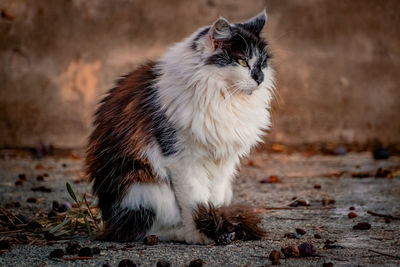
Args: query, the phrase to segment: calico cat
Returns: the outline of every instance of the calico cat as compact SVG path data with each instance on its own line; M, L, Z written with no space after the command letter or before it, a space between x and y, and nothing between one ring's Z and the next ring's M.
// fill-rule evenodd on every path
M270 54L267 50L267 44L260 34L266 22L267 16L264 12L243 23L231 24L225 18L220 18L210 26L202 28L181 42L176 44L158 60L144 64L119 80L102 101L95 115L94 130L89 139L86 162L87 173L91 180L105 224L102 239L123 242L141 240L147 235L156 234L162 240L171 240L202 244L218 240L228 234L235 233L236 239L258 239L264 234L258 226L260 220L250 207L230 205L232 198L231 184L240 158L248 154L251 148L260 141L265 129L270 126L270 115L268 111L274 86L273 71L269 65Z

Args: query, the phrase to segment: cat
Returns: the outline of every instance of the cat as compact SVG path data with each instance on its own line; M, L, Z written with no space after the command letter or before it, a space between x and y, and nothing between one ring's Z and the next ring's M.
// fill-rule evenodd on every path
M142 240L147 235L155 234L162 240L171 240L189 243L207 244L220 238L230 238L226 234L236 233L236 239L257 239L263 235L263 231L257 224L261 221L251 208L239 205L230 205L232 198L232 183L240 158L247 155L252 147L262 141L261 137L270 126L270 104L274 87L274 75L269 63L270 56L266 42L260 35L266 23L267 15L265 11L245 22L233 24L221 17L210 26L203 27L182 41L174 45L159 60L145 63L129 74L121 78L102 100L95 115L94 129L89 139L86 161L86 171L93 184L93 191L97 195L104 222L104 231L100 238L121 242Z

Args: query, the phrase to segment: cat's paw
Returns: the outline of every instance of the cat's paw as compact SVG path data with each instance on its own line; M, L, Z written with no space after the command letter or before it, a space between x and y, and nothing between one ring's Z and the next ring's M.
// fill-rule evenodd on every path
M178 240L183 241L188 244L201 244L205 245L210 244L214 241L213 240L207 237L205 234L201 233L196 229L190 229L183 227L179 229L178 229L175 234L175 239Z

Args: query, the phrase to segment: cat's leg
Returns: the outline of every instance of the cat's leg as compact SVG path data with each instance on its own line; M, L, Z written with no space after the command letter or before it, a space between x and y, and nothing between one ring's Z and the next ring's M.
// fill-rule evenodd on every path
M186 162L170 167L173 188L181 212L183 224L181 228L177 229L174 234L174 239L178 241L184 241L187 243L195 243L204 244L212 242L206 236L198 231L194 222L193 216L199 204L208 204L211 195L210 188L211 184L206 170L201 162Z
M153 213L151 228L147 228L146 235L154 234L159 236L161 240L170 240L170 231L182 224L181 214L176 201L174 192L172 190L169 184L165 182L166 183L136 183L131 185L128 190L120 205L123 208L133 211L145 208L152 211ZM135 227L133 224L131 227Z
M211 187L211 191L210 202L216 207L225 206L230 204L233 196L232 191L232 180L236 172L236 166L239 161L237 157L233 157L226 160L217 162L213 166L210 162L210 169L212 169Z

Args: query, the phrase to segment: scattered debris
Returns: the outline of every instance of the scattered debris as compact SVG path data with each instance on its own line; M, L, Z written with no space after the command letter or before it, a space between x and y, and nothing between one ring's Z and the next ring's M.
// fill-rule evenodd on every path
M270 261L271 259L272 265L279 265L280 263L280 259L282 256L281 252L276 250L274 250L270 253L269 257Z
M310 206L310 204L308 200L299 199L295 199L295 200L288 205L288 206L292 207L305 206Z
M306 232L305 230L300 228L297 228L295 229L297 234L303 235L307 233Z
M262 179L260 182L260 183L264 184L268 183L270 184L279 183L281 182L279 178L277 177L279 176L273 175L272 175L267 178Z
M301 235L297 233L288 233L284 234L285 239L286 238L293 239L300 239L301 237Z
M44 186L38 186L40 187L35 187L31 188L31 191L38 192L36 191L48 193L52 192L52 189L50 188L48 188Z
M371 229L371 225L369 223L365 222L360 222L362 223L358 223L355 225L353 227L354 230L366 230Z
M121 260L118 265L118 267L136 267L136 264L132 261L128 259L123 259L125 260Z
M376 160L384 160L389 158L390 156L390 154L388 150L382 147L378 147L373 150L373 158Z
M301 257L308 257L312 256L316 253L316 249L312 244L308 243L303 243L297 247L299 248L298 249Z
M28 203L36 203L37 202L37 198L31 197L30 196L27 200Z
M333 204L331 205L335 204L336 200L330 197L326 198L323 198L321 201L323 206L329 205Z
M143 241L144 244L147 245L151 246L159 244L158 243L158 236L154 235L148 235L150 236L146 236Z
M7 240L0 240L0 250L7 250L11 249L11 245L9 241Z
M188 266L191 267L201 267L206 263L203 260L199 259L195 259L191 261Z
M53 258L62 258L65 254L63 250L61 249L54 249L50 254L49 256Z
M393 178L394 176L392 170L387 169L379 168L376 173L375 176L375 177L380 178Z
M171 265L171 263L166 260L162 259L163 260L159 260L156 264L156 267L170 267Z
M375 216L387 218L394 220L400 220L400 217L399 216L395 216L387 214L382 214L371 211L367 211L368 214Z
M66 250L67 254L72 255L78 254L79 250L81 249L81 245L77 243L69 243L67 247L66 246Z
M93 256L93 252L91 248L89 247L84 247L80 249L78 253L78 256L81 257L89 257Z
M287 246L289 247L281 248L281 250L285 256L285 257L290 258L296 258L300 256L299 250L298 247L294 246Z
M348 218L352 219L357 217L357 214L354 212L349 212L348 214Z

